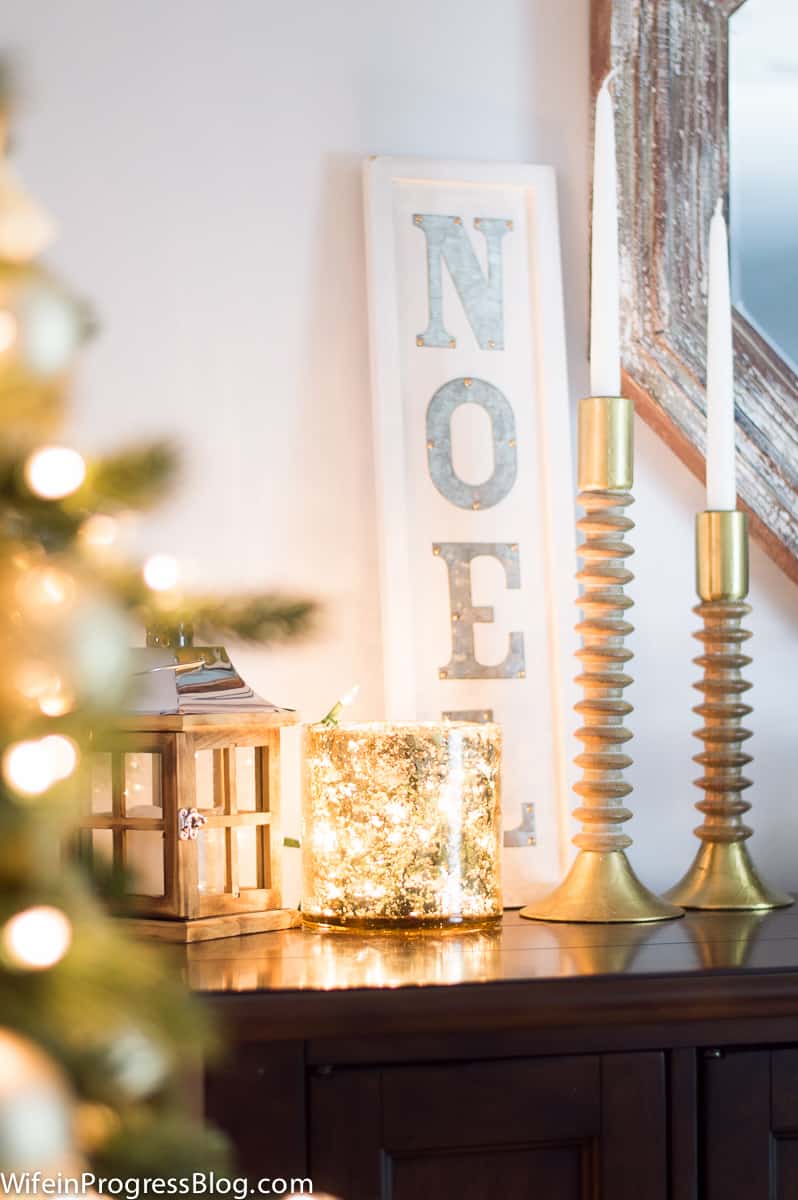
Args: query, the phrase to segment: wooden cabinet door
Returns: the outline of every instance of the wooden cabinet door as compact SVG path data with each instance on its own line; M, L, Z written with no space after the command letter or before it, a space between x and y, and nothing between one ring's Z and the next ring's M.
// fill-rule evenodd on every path
M703 1060L704 1192L705 1200L798 1200L798 1048L706 1052Z
M306 1177L306 1108L304 1046L302 1042L240 1044L229 1052L224 1061L215 1065L205 1078L204 1110L207 1120L227 1134L235 1152L236 1170L244 1173L253 1181L271 1176L290 1178Z
M346 1200L415 1200L429 1195L454 1200L481 1200L494 1195L507 1200L667 1200L665 1065L660 1052L367 1069L321 1068L310 1081L310 1171L315 1188Z

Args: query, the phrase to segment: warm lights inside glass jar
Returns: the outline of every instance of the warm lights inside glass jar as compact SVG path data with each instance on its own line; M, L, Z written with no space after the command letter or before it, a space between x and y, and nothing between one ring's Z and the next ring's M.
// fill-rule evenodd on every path
M500 864L500 778L501 734L497 725L460 722L442 723L315 725L305 729L305 778L303 824L303 918L308 925L336 928L411 929L482 926L501 917Z

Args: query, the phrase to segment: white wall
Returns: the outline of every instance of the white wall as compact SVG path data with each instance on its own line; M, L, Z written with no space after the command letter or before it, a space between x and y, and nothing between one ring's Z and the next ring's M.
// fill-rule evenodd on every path
M93 447L163 432L180 439L187 451L184 478L174 502L140 530L140 544L191 559L200 584L294 586L324 597L324 631L307 645L236 655L255 686L314 719L355 679L363 685L355 717L379 713L381 685L360 179L360 159L373 152L552 163L558 168L572 396L586 390L588 95L588 0L335 0L73 0L11 0L4 13L5 44L20 51L28 98L17 126L18 162L29 184L58 216L64 233L51 258L97 304L104 332L85 358L76 392L76 432ZM635 676L633 861L649 883L664 888L685 867L693 851L693 716L692 513L702 505L701 488L650 431L638 428ZM798 885L798 811L793 783L798 747L787 684L798 677L797 593L761 554L753 562L755 813L757 860L780 883Z

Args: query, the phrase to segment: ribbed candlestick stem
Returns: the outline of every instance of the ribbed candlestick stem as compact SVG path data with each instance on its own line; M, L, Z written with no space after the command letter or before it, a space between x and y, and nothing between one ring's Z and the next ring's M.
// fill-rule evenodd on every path
M751 781L743 776L742 769L753 757L741 749L752 733L740 723L753 709L740 698L752 687L740 673L752 660L740 650L752 634L741 627L741 620L752 610L744 601L708 601L698 605L692 610L703 618L703 628L693 636L703 643L704 651L694 661L703 671L703 678L693 686L704 695L703 701L693 709L705 722L695 735L704 742L704 750L693 758L703 768L704 774L694 783L704 791L704 798L695 806L704 816L704 821L694 832L702 841L727 843L743 841L751 836L752 830L742 823L741 816L752 807L742 796L742 792L751 786Z
M702 629L693 635L703 644L703 652L694 661L702 670L702 678L694 686L704 697L694 710L704 721L695 736L703 742L703 750L693 758L704 771L695 782L704 795L695 807L703 814L703 821L693 832L702 842L695 859L685 876L667 894L670 899L688 908L723 910L759 910L790 905L793 898L766 883L759 875L751 859L746 843L753 831L741 818L752 806L742 795L752 784L742 771L753 758L743 747L752 734L741 722L753 711L744 698L751 686L741 672L752 660L742 649L751 635L740 623L752 610L742 599L721 598L703 601L693 609L702 619Z
M584 540L578 551L583 564L576 576L583 590L577 602L583 614L577 628L583 642L577 653L582 672L576 677L584 696L575 707L583 723L575 735L584 747L575 760L582 777L574 786L579 802L573 813L582 826L572 841L580 850L564 882L549 895L523 908L520 915L539 920L602 923L655 921L680 916L683 910L652 894L637 878L624 852L632 841L622 828L633 814L624 802L633 789L623 774L632 761L624 749L632 735L623 724L633 707L623 696L632 679L625 669L632 655L624 640L633 629L625 615L633 603L623 589L633 577L625 562L633 552L625 537L635 525L625 511L634 502L630 492L617 488L582 490L578 501L586 513L577 523Z
M633 653L622 643L633 627L623 616L634 602L624 593L624 586L634 577L624 562L634 551L623 539L635 524L623 511L634 502L630 494L597 491L580 493L579 502L587 514L576 523L585 540L577 552L585 564L576 576L584 591L577 601L584 617L577 627L582 639L582 648L576 652L583 670L576 681L584 690L584 698L575 707L584 723L575 733L584 750L575 760L583 775L574 788L582 802L573 814L583 825L573 842L582 849L601 852L624 849L632 840L620 827L633 815L621 802L633 790L622 774L633 760L622 749L632 736L622 723L633 707L622 695L633 679L624 670Z

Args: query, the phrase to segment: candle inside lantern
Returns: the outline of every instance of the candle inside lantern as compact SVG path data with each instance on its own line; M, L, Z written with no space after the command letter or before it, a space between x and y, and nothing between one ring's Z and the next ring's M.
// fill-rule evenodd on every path
M706 466L707 511L732 510L736 508L734 393L732 325L727 230L720 199L710 222L707 339L707 388L706 397L707 419Z
M303 917L308 924L320 926L390 929L485 925L501 917L499 780L501 735L495 724L446 723L315 725L306 729L306 781L303 818Z
M618 220L614 116L608 76L599 91L595 107L591 274L590 342L590 380L591 394L596 397L620 395L620 349Z

